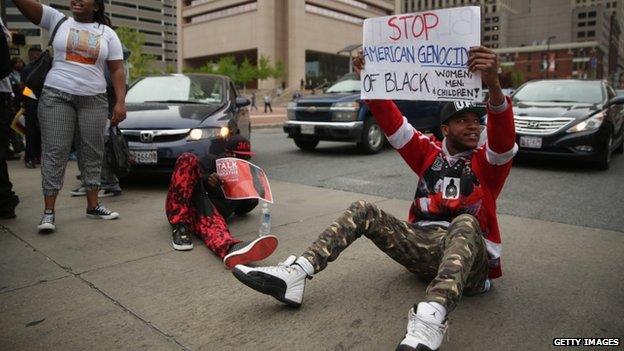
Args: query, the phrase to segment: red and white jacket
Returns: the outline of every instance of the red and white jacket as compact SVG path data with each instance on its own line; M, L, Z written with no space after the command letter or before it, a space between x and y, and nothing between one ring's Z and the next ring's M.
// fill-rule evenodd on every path
M478 219L483 233L489 257L490 270L489 278L499 278L502 274L500 263L501 247L501 240L496 213L496 200L500 193L511 168L511 161L518 149L515 140L515 131L511 101L508 97L506 103L494 109L488 103L487 141L476 149L451 156L447 151L445 142L434 141L413 128L391 100L370 100L366 102L379 125L384 131L390 144L397 150L409 166L419 177L415 198L410 209L408 220L419 225L435 225L448 226L453 218L463 213L472 214Z

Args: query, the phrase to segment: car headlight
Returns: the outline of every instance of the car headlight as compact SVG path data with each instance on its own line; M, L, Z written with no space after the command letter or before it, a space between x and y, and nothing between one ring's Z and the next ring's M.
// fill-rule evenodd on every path
M297 103L295 102L289 102L287 106L287 117L289 120L293 120L296 119L296 113Z
M225 138L230 134L229 127L225 126L220 128L201 128L191 129L187 137L187 141L193 141L209 139Z
M599 128L603 122L605 117L604 112L599 112L599 113L577 124L571 128L566 131L570 133L586 131L590 130L594 130Z
M357 119L359 111L360 105L358 102L338 102L333 104L330 110L332 113L332 120L337 121L353 121Z

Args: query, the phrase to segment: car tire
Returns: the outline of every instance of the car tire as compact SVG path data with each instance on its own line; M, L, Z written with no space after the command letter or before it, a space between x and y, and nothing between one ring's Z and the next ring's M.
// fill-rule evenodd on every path
M620 144L614 151L615 154L620 154L624 153L624 126L622 126L620 132L621 136L620 137L621 141Z
M368 154L375 154L379 152L383 147L385 143L385 137L378 124L370 117L365 121L360 142L358 143L358 147L363 153Z
M294 138L295 143L298 148L305 151L309 151L314 150L319 143L319 139L309 138Z
M594 160L593 164L596 169L603 170L608 170L610 165L611 157L611 151L613 140L613 136L610 134L606 144L602 152L597 155L595 160Z

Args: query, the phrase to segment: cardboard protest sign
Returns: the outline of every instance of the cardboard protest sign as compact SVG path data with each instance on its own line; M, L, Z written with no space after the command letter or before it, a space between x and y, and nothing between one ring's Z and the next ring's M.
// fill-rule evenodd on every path
M472 73L467 68L469 48L480 44L480 7L471 6L367 19L363 27L363 50L365 67L361 75L361 98L366 99L392 99L446 101L482 101L480 73Z
M222 183L221 187L226 198L235 200L246 199L261 199L270 203L273 203L272 193L265 173L261 168L247 161L236 158L222 158L216 160L217 174Z

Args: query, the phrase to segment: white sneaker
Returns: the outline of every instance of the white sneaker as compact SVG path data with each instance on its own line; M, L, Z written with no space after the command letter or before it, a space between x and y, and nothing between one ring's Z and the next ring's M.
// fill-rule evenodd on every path
M55 216L54 212L44 212L44 213L40 222L37 228L40 233L51 233L56 230L55 223Z
M236 265L233 270L233 274L239 281L253 289L265 294L271 295L278 300L292 306L298 307L301 305L306 282L307 273L298 265L294 262L298 259L294 256L290 256L285 262L280 263L276 266L260 267L250 267L242 265Z
M410 309L408 316L408 323L406 336L397 347L395 351L434 351L439 349L443 340L446 331L448 327L448 323L445 318L446 311L440 311L431 304L427 302L422 302L418 304L417 313L414 313L414 308Z

